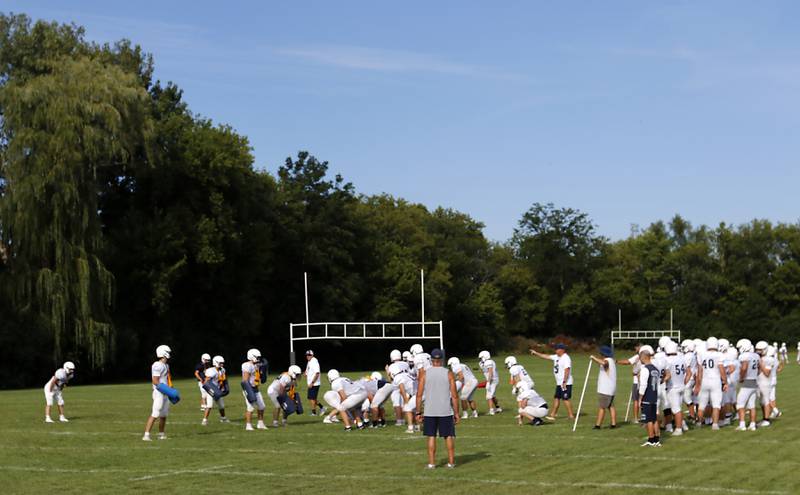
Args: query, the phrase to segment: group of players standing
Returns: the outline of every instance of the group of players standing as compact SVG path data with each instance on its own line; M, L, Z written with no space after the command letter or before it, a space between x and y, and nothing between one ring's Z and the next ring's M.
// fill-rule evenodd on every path
M735 422L734 415L738 414L738 431L754 431L758 428L771 426L769 421L782 415L776 404L776 388L778 375L788 358L781 357L778 347L761 340L754 345L747 339L741 339L733 347L728 340L711 337L705 340L684 340L680 345L667 337L661 337L657 351L648 345L638 346L636 355L617 363L632 365L634 414L641 417L648 430L648 440L642 446L660 446L660 433L662 428L676 437L689 430L689 421L699 427L710 425L712 431ZM757 422L757 403L761 406L762 420ZM683 410L685 404L688 410L688 417L684 417Z

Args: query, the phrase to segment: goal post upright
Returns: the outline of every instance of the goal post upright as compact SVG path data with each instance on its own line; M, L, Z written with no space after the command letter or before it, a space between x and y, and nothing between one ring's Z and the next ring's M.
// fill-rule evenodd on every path
M665 336L679 342L681 341L681 329L674 329L673 309L670 307L669 324L669 329L637 330L622 330L622 314L621 309L618 309L618 325L616 330L611 330L611 343L613 351L617 342L625 340L634 340L638 341L645 340L657 340Z

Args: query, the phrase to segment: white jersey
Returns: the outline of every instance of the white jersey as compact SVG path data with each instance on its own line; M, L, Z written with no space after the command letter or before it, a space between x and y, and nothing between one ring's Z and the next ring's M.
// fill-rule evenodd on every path
M163 383L169 385L169 368L168 364L164 363L159 360L153 363L151 369L151 377L158 377L159 384ZM152 389L156 390L156 386L154 384Z
M321 382L320 375L321 377L320 365L316 357L312 357L306 364L305 374L308 387L320 386Z
M422 369L427 370L432 366L431 357L428 353L421 353L414 356L414 370L417 372Z
M759 373L757 379L758 383L762 385L766 384L770 384L770 377L772 373L772 369L777 368L777 363L774 357L764 356L761 359L761 361L763 366L768 369L768 374Z
M394 361L389 365L388 370L388 374L392 381L396 383L398 375L403 374L409 374L410 368L407 362L403 361Z
M248 381L250 385L254 387L260 384L260 376L258 381L257 378L258 371L255 365L250 361L245 361L241 366L242 373L249 373Z
M663 351L660 351L655 353L652 360L652 364L659 370L661 379L665 378L666 372L668 367L667 356Z
M204 374L208 381L211 381L218 377L220 373L219 372L216 368L217 367L210 367L205 370Z
M638 384L639 376L641 369L641 363L638 353L627 360L632 365L633 382L634 384Z
M745 380L757 380L759 373L760 356L753 352L744 352L739 357L739 365L741 369L742 362L746 364L745 374L743 378Z
M344 377L340 377L331 382L331 389L336 392L344 391L345 395L349 397L350 396L365 390L361 384L352 381L348 378Z
M476 379L470 367L462 363L455 366L453 366L452 370L455 375L462 372L465 383L471 379L477 380Z
M691 370L694 376L697 372L697 364L698 366L696 354L693 350L692 352L688 352L683 354L683 361L686 366L686 371Z
M402 385L407 395L412 396L416 394L417 385L416 378L409 373L398 373L393 379L394 384L398 386L398 387Z
M483 373L485 378L489 381L489 371L492 370L492 374L491 383L499 383L499 376L495 362L491 359L480 361L479 365Z
M573 375L571 367L571 359L568 354L565 353L559 357L556 353L548 357L553 361L553 372L557 387L563 384L565 375L566 369L570 369L569 375L566 381L566 385L573 385Z
M284 372L269 385L269 390L276 393L280 391L283 385L284 392L291 386L292 380L288 373Z
M720 374L719 365L723 364L723 358L722 354L714 350L710 350L698 354L698 363L703 369L703 376L702 380L704 384L720 384L722 379Z
M362 378L358 380L357 379L356 384L362 387L370 396L374 396L377 392L378 388L378 381L370 378Z
M687 373L687 367L684 356L677 354L673 355L667 355L666 360L668 369L670 373L670 377L667 387L672 390L681 390L685 388L685 380Z
M59 369L55 371L54 376L55 380L53 386L54 390L62 390L68 382L70 378L69 376L63 368L59 368Z
M737 352L735 349L729 348L726 352L724 356L723 364L726 369L726 373L728 373L728 385L736 385L739 381L740 369ZM730 367L734 367L732 372L729 371Z
M517 364L510 367L509 372L512 378L516 378L520 381L526 382L533 388L534 384L534 380L527 372L523 366Z
M546 401L533 389L521 393L517 396L517 400L520 401L526 400L527 402L526 406L530 406L536 408L546 404Z
M597 386L597 393L612 396L616 395L616 386L617 376L616 367L614 359L610 357L606 357L604 360L609 368L601 367L598 375Z

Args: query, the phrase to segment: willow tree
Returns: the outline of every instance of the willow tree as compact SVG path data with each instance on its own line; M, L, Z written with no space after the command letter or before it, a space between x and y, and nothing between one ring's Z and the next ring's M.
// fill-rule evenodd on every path
M101 261L102 235L98 209L100 182L106 170L117 170L143 154L149 133L148 96L136 74L96 58L73 56L42 61L47 69L32 77L6 79L0 87L0 138L3 143L0 159L5 188L0 204L3 240L9 255L13 297L17 306L38 316L53 334L56 355L60 355L65 346L85 352L93 366L102 366L114 342L114 328L110 316L114 291L114 278Z

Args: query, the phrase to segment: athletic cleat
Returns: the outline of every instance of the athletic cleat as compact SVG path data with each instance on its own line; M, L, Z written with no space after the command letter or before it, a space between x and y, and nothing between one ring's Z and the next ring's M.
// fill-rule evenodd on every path
M477 410L474 410L472 413L471 417L474 418L478 418L479 415Z
M231 421L226 417L222 417L219 419L220 423L228 423Z
M53 418L47 417L45 419L45 423L54 423L55 421L51 419Z
M332 424L333 422L330 418L326 416L323 420L322 422L325 424Z
M667 424L665 428L665 431L669 433L672 433L674 429L672 424Z
M497 413L498 414L503 412L503 409L499 407L495 409L495 413Z
M63 415L59 417L59 421L65 423L69 422L69 420Z
M456 466L457 465L448 463L446 466L447 468L452 469L456 467Z
M248 431L254 431L254 429L251 423L247 423L245 428L247 432Z
M770 426L771 423L770 422L766 420L762 420L758 425L758 427L766 427Z
M340 423L340 421L338 417L337 416L333 416L331 419L331 422L334 423Z
M688 424L685 422L683 422L682 426L682 430L685 432L687 432L689 429Z
M495 411L493 410L489 410L489 412L487 414L491 416L495 415Z
M263 421L259 421L257 424L256 428L260 430L266 430L267 428Z
M273 421L272 424L273 427L275 428L279 427L279 425L278 421ZM260 424L262 424L261 422Z
M677 428L679 429L675 429L672 433L672 436L679 436L683 435L683 431L681 428Z
M202 419L201 424L202 426L206 426L208 425L208 421L205 417L204 419Z
M436 467L436 465L434 464L427 464L426 467L426 469L435 469Z
M168 438L166 434L164 433L159 433L158 438L160 440L167 440Z
M653 445L653 443L652 443L648 440L639 446L644 447L654 446Z
M534 418L532 422L531 423L532 426L539 426L545 423L542 421L542 419L538 418Z
M552 416L548 416L550 415L546 416L545 415L545 419L549 421L555 421L556 418Z
M652 443L651 446L656 447L661 447L662 445L663 444L659 441Z
M469 415L466 411L463 411L461 417L463 419L468 419Z
M735 431L747 431L747 427L743 425L739 425L736 429Z
M320 415L324 415L325 414L327 410L324 406L320 406Z
M406 428L405 433L409 434L413 434L416 432L412 429L407 429Z
M316 411L312 411L310 414L310 416L317 416L317 415Z
M149 433L146 433L142 438L143 441L152 441L150 436Z
M748 431L756 431L757 427L755 423L753 422L749 424Z
M718 423L714 423L711 425L711 429L714 430L720 430L720 425Z

